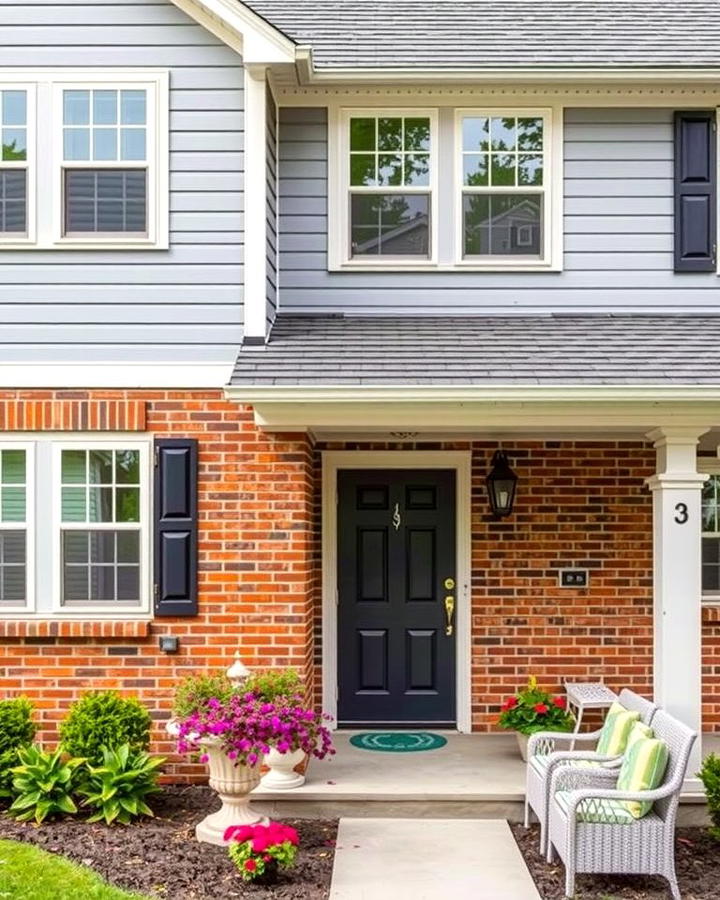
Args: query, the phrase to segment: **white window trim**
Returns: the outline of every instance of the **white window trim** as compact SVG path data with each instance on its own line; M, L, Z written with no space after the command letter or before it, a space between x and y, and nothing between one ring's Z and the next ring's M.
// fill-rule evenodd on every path
M37 166L36 153L37 143L36 132L37 114L36 110L37 98L36 85L29 81L10 82L5 73L0 77L0 90L24 90L26 94L26 115L27 157L25 161L10 162L0 160L0 169L6 170L18 169L26 171L26 234L0 232L0 250L9 247L21 246L26 247L36 243L36 188Z
M4 436L0 442L0 449L25 450L26 470L25 492L26 506L25 523L12 522L0 523L0 530L16 530L20 527L24 527L26 531L26 600L24 604L11 605L3 603L0 607L0 617L16 618L19 613L35 612L35 592L36 542L35 535L36 517L35 494L35 448L33 442L21 441L15 441Z
M61 249L65 250L152 249L167 249L169 245L169 72L165 69L117 69L84 68L65 70L38 70L20 69L0 71L0 86L33 89L28 95L28 184L29 228L28 237L0 239L0 249ZM92 90L101 89L145 88L147 92L147 164L148 176L147 203L148 235L108 235L69 237L63 236L62 153L62 91L67 88ZM95 168L136 168L137 163L119 161L111 163L88 161L81 166ZM51 197L51 203L38 204L37 197Z
M152 618L152 484L153 474L151 438L139 439L136 434L119 433L87 434L76 432L64 434L19 434L3 436L0 447L29 450L28 471L28 559L33 561L28 566L28 603L21 608L0 607L0 620L24 618L57 621L108 620L147 620ZM62 607L61 514L60 454L63 449L137 449L140 454L141 481L140 486L140 604L132 607L108 603L78 607ZM38 518L50 512L52 539L47 555L42 561L36 551ZM51 462L43 473L39 473L37 446L41 443L50 444ZM41 568L52 576L44 579L36 576ZM45 591L42 602L38 602L41 589ZM72 523L80 528L84 523Z
M440 111L448 108L447 103L433 107L369 106L350 107L342 103L329 103L328 108L328 254L327 261L328 271L401 272L405 271L470 272L561 272L563 265L563 104L538 107L484 105L480 107L451 106L454 132L450 135L441 122ZM541 115L546 118L546 139L545 161L547 170L545 235L546 253L542 260L523 258L462 259L462 214L459 119L469 113L522 116ZM376 261L349 258L349 187L348 166L349 150L348 123L350 115L431 115L431 259L387 258ZM438 239L441 223L452 223L452 253L440 249ZM440 166L452 170L454 189L451 196L439 190ZM446 158L452 146L452 160Z
M532 108L516 107L456 108L454 120L454 188L455 266L463 270L468 269L487 271L552 271L561 269L562 257L557 254L562 244L562 218L560 214L562 203L562 118L556 123L556 110L551 107ZM463 257L463 196L464 192L462 160L463 151L462 136L462 120L468 116L543 118L544 143L543 158L543 185L541 190L534 186L527 186L527 193L537 193L543 196L543 251L540 259L519 256ZM495 188L488 186L488 194L493 191L511 194L524 191L526 186Z
M716 460L710 459L703 457L699 457L697 463L697 469L700 474L715 475L720 475L720 459ZM720 606L720 591L716 592L702 592L702 606ZM720 534L708 533L701 531L701 539L705 537L711 537L720 541ZM718 452L720 453L720 447Z
M437 108L408 107L364 108L341 107L329 110L328 154L329 162L329 174L328 197L329 201L328 238L329 269L361 270L424 269L436 267L438 260L438 200L439 194L438 145L439 133ZM430 193L430 229L429 234L431 254L429 258L385 257L376 262L366 257L353 259L350 254L350 171L349 124L351 117L374 117L427 116L430 120L430 184L426 187L403 188L399 187L389 187L388 192ZM379 185L376 192L382 192L385 188Z

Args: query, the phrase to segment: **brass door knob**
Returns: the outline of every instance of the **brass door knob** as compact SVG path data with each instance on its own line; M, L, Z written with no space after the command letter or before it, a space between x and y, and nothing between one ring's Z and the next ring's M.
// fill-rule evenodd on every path
M446 636L451 636L453 633L453 617L455 606L455 599L453 595L446 595L444 602L447 620L445 632Z

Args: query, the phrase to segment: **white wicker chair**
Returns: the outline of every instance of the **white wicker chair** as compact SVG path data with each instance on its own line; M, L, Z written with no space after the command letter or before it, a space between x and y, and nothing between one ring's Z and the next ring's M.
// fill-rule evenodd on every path
M600 763L620 762L621 757L610 757L598 755L592 749L573 751L555 751L556 743L563 741L567 743L571 736L565 733L539 732L530 737L527 754L528 758L526 774L525 815L525 828L530 825L531 809L540 821L540 852L545 855L547 848L547 821L551 776L558 765L576 760L588 760ZM641 722L649 725L657 708L655 704L630 690L624 688L617 699L626 709L639 712ZM587 733L578 733L573 740L590 744L598 741L600 730ZM534 756L544 756L543 766L534 766L532 761Z
M576 873L630 874L661 875L669 881L673 900L682 900L675 873L674 834L679 799L696 733L661 709L655 713L652 727L657 737L665 741L669 749L669 761L662 785L654 790L635 793L620 791L614 787L618 770L581 768L565 765L555 769L551 785L552 797L549 810L549 833L548 862L552 862L555 850L563 861L566 871L565 895L574 897ZM653 809L643 818L619 824L594 823L577 820L578 812L588 814L598 809L598 800L624 800L653 802ZM560 791L570 792L562 806L557 800L555 794Z

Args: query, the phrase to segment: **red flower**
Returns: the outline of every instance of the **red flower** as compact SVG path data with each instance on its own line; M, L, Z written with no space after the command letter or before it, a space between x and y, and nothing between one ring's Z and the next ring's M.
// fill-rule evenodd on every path
M244 867L246 871L253 872L257 869L257 862L253 859L247 859L244 863Z
M557 707L564 710L566 707L566 698L563 696L558 696L553 699L553 704Z
M535 704L534 709L538 714L545 714L549 711L549 707L543 703Z
M508 697L502 706L502 711L507 711L516 707L518 702L516 696Z

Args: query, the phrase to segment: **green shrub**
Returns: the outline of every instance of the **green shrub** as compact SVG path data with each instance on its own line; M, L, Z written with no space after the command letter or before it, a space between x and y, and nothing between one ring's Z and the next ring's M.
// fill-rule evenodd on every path
M79 758L66 759L60 747L53 753L44 751L37 745L31 745L17 750L20 765L13 767L14 778L12 787L15 799L7 812L22 821L34 818L39 825L47 817L63 813L77 813L77 808L72 798L78 784L80 768L86 760Z
M71 755L86 758L91 765L101 765L103 761L103 746L114 748L126 743L134 750L147 750L150 742L151 719L148 710L134 697L122 697L113 691L87 693L72 705L60 728L63 749Z
M222 703L227 702L234 693L244 693L244 688L235 687L224 673L220 672L215 674L209 673L186 677L176 687L173 705L173 714L180 719L185 719L198 712L204 708L208 700L215 698Z
M709 832L716 840L720 841L720 758L714 754L710 754L704 761L699 775L705 788L709 815L712 823Z
M127 743L115 749L103 748L103 765L98 767L88 766L88 773L78 792L84 799L82 805L96 811L87 820L91 822L103 820L108 824L114 823L129 824L133 819L143 815L152 816L153 812L144 801L147 796L159 791L157 769L165 762L164 758L150 756L142 750L133 750Z
M0 795L5 797L12 796L11 788L13 777L11 768L17 765L19 761L17 754L18 749L30 745L34 739L36 727L32 720L33 708L29 700L24 696L0 701Z
M273 702L279 697L291 697L303 693L304 688L300 677L295 669L284 669L253 673L243 684L243 690L247 692L253 692L267 702Z

